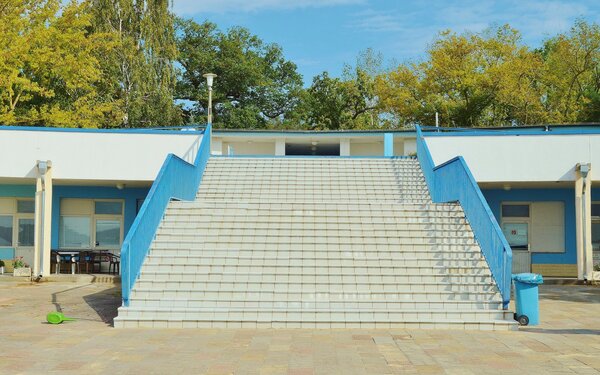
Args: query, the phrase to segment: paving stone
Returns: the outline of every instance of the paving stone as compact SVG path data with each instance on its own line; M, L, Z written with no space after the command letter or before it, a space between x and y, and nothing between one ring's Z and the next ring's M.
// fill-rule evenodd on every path
M542 325L535 327L521 327L518 332L453 331L449 330L347 329L326 330L304 329L139 329L119 330L112 328L112 319L120 302L119 288L108 284L78 284L57 282L36 284L4 282L0 281L0 294L6 303L0 303L0 312L3 318L0 324L0 374L37 374L49 372L71 374L162 374L174 372L196 374L366 374L518 374L600 374L600 287L542 285L540 306ZM45 314L58 309L78 320L58 325L45 324Z

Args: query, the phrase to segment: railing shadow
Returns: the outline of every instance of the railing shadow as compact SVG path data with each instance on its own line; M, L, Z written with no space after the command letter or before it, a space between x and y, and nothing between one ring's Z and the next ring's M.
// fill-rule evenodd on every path
M82 297L85 303L94 310L99 319L92 319L80 317L73 317L79 320L83 320L100 321L108 325L112 325L114 319L117 315L118 308L121 304L121 299L120 286L116 285L111 288L102 290L98 292L89 294ZM52 303L55 307L55 310L59 312L64 312L62 304L65 303L60 301L61 295L88 287L93 284L86 283L65 289L51 294L52 298Z

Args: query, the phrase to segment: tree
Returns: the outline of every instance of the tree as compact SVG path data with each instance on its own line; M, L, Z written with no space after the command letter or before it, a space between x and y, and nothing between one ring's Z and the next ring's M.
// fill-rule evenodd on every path
M537 122L543 118L542 95L539 86L542 59L521 44L520 34L508 26L504 26L497 29L491 29L479 34L467 33L458 35L449 31L441 33L427 52L427 59L421 62L402 65L395 70L377 80L377 92L385 109L397 117L401 123L433 124L436 111L440 114L442 124L446 126L492 126L509 125L515 122L524 124Z
M259 38L243 28L236 27L222 33L216 25L209 22L199 24L191 20L181 20L177 21L178 29L177 45L180 52L178 62L182 67L178 89L178 98L196 103L187 113L188 121L203 121L207 102L207 88L203 74L209 72L216 73L218 77L214 84L213 98L215 117L214 122L217 127L249 128L263 128L271 121L275 121L290 113L297 104L302 86L302 77L297 73L295 64L285 59L281 47L275 44L266 44Z
M176 78L174 63L177 53L174 30L174 15L169 11L169 0L88 0L91 5L94 32L108 34L114 44L111 48L103 51L102 60L103 81L99 84L102 91L120 105L123 117L113 125L123 127L141 127L167 125L176 125L181 123L181 111L174 101Z
M596 24L590 24L582 20L578 20L568 33L548 39L540 52L545 62L544 82L546 95L545 100L545 106L552 122L600 121L600 26Z
M345 64L341 78L332 78L326 71L314 78L312 84L301 97L301 103L295 110L300 114L295 117L303 126L318 129L368 129L379 128L381 124L379 100L375 91L375 83L376 75L382 72L382 55L374 52L371 48L359 53L355 66Z
M43 126L93 127L102 126L118 115L118 109L109 101L104 101L99 94L96 84L101 78L100 63L96 57L102 43L101 39L89 33L90 17L85 3L80 4L73 0L62 7L59 0L1 0L0 5L0 86L0 122L4 124L38 125Z

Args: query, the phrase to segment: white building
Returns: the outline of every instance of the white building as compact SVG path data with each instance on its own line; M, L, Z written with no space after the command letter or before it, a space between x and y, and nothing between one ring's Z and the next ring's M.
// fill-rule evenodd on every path
M600 164L600 126L541 126L541 127L455 130L426 129L418 138L416 131L350 131L328 132L294 131L207 131L194 129L102 130L13 127L0 127L0 150L6 162L0 165L0 257L9 265L14 257L22 256L36 275L50 275L57 253L100 252L128 256L121 260L125 305L140 275L147 253L154 241L170 198L194 201L207 162L215 158L280 160L317 158L327 160L399 160L417 155L433 203L460 201L501 293L506 297L507 270L493 262L505 262L511 248L501 249L506 240L512 249L513 273L531 271L547 276L593 279L593 264L600 262L600 190L595 189L594 166ZM474 202L494 214L488 218L472 216ZM500 227L503 234L483 235L479 222L485 228ZM456 166L459 162L444 163L459 156L466 162L465 175ZM228 184L214 185L214 191L227 190ZM477 183L470 188L469 172ZM362 199L358 197L348 203L360 203ZM474 198L480 191L485 200Z

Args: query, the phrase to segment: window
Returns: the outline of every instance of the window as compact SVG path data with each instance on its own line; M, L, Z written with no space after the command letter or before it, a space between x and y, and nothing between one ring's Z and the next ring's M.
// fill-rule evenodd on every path
M6 215L2 215L0 218L0 246L5 246L12 247L13 243L12 244L13 234L13 216Z
M596 203L592 202L591 208L592 232L592 243L593 251L597 253L600 252L600 202ZM599 258L600 254L594 254L594 258ZM598 260L594 259L594 263Z
M65 198L61 200L60 209L60 215L59 246L63 248L87 248L94 247L114 249L120 248L122 242L123 232L123 211L124 205L123 201L113 200L98 200Z
M17 200L17 212L20 213L34 213L35 211L35 201L33 200Z
M565 213L564 202L558 201L552 202L534 202L529 204L519 203L510 203L502 204L502 228L506 238L513 249L518 250L528 250L532 252L557 253L565 251L564 219Z
M564 225L565 213L564 202L534 202L531 206L531 237L530 239L532 252L560 253L565 251L565 223Z
M120 247L121 241L120 242L121 232L121 220L109 220L97 219L96 222L96 246L105 247Z
M30 218L22 218L18 220L18 246L34 246L34 236L35 235L34 228L34 219Z
M91 243L90 238L90 217L79 217L61 216L59 226L60 224L60 247L83 248L89 248Z
M107 215L122 215L123 207L122 202L106 201L95 201L95 214L100 215L98 214Z
M528 250L529 246L529 227L528 223L503 223L502 229L505 236L508 242L512 249L519 250Z
M502 204L502 218L514 217L525 218L529 218L530 215L529 210L529 204Z

